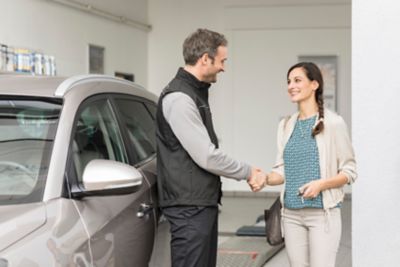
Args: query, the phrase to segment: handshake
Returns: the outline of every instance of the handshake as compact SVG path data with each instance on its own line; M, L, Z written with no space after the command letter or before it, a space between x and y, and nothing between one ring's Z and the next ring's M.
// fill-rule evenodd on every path
M267 184L267 174L260 169L252 167L251 171L251 175L247 180L248 183L250 187L253 192L257 192L264 188Z

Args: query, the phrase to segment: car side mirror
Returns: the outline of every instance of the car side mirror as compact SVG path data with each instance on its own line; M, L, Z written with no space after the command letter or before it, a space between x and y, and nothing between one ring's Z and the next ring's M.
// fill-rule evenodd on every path
M80 197L84 196L120 195L133 193L140 189L143 181L143 177L137 169L127 164L122 163L110 160L96 159L89 162L85 168L83 174L83 182L84 192L81 192Z

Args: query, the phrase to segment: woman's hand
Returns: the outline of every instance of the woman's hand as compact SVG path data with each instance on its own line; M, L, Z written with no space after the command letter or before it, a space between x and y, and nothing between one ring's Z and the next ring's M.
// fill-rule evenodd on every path
M257 192L264 188L266 184L267 175L261 170L262 169L252 167L251 174L251 175L247 180L248 183L250 187L253 192Z
M315 198L319 195L322 190L322 182L319 178L319 180L315 180L308 183L299 188L299 196L300 194L303 198L310 199Z

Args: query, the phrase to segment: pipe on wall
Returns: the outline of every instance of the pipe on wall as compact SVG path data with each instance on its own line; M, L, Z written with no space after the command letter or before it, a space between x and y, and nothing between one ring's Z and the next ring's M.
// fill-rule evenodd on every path
M48 1L65 6L84 12L97 16L116 22L121 23L134 28L144 31L148 32L152 29L151 25L136 21L127 17L114 14L91 5L84 4L79 2L75 0L46 0Z

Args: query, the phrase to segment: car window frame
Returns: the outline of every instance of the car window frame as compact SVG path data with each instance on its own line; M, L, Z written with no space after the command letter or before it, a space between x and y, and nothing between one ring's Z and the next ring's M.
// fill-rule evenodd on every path
M135 153L133 148L126 144L130 144L128 133L124 126L124 122L116 101L118 99L122 99L131 100L142 103L155 124L155 117L147 106L151 105L157 108L157 103L146 98L123 93L100 93L98 94L92 95L82 101L74 115L73 126L70 135L70 141L68 147L68 153L65 172L64 170L64 179L62 196L66 198L73 198L73 192L85 192L83 185L79 182L74 164L73 163L73 156L72 147L77 125L77 121L82 111L90 104L101 99L108 100L113 113L116 118L116 120L121 136L126 154L128 159L129 165L139 169L140 168L156 158L157 151L147 158L137 163L133 163L134 161Z
M88 97L81 101L75 113L70 134L70 139L68 147L68 153L66 165L66 168L64 172L64 179L63 186L62 197L69 198L74 198L73 196L76 192L81 193L87 192L86 191L82 184L78 179L76 167L73 161L73 145L74 137L76 132L77 124L79 118L85 108L97 101L101 100L105 100L109 104L111 111L116 119L116 123L119 131L125 152L128 162L129 165L131 161L127 146L126 145L126 141L118 116L115 106L112 102L112 93L99 93Z

